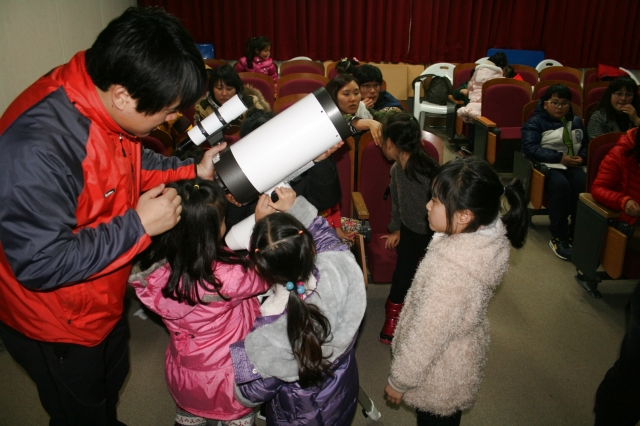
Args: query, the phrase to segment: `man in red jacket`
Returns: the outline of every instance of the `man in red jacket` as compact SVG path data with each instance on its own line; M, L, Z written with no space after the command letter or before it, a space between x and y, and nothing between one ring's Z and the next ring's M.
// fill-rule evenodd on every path
M51 425L116 425L118 393L128 373L128 328L123 313L123 302L132 259L150 244L150 237L172 228L180 220L181 200L174 189L166 189L163 183L197 176L213 179L213 156L225 146L209 150L200 164L161 156L142 148L139 139L163 122L176 118L177 111L195 103L205 87L206 75L203 60L190 35L176 18L159 9L129 9L103 29L91 48L39 79L15 100L0 119L0 200L0 335L8 351L36 383L42 405L51 417Z

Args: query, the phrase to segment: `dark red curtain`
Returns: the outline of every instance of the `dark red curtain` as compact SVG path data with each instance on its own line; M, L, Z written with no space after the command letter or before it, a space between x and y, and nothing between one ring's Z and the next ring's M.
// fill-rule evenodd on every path
M139 6L161 6L179 18L198 43L213 43L217 58L234 59L243 56L246 39L263 34L273 41L272 53L275 60L285 60L299 55L322 60L336 60L346 56L354 56L361 60L377 62L404 62L424 64L444 61L453 62L472 62L485 55L489 48L543 50L546 56L572 67L593 67L600 63L640 69L640 32L634 31L635 25L640 19L640 2L634 0L329 0L138 0Z

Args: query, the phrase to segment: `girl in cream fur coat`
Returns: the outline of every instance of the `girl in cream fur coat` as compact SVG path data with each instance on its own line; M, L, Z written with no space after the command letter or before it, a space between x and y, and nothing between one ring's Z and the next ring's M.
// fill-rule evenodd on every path
M454 160L443 166L433 180L432 191L433 195L427 206L429 225L435 234L418 269L406 298L392 344L391 372L385 392L389 401L398 405L403 399L407 405L417 408L419 425L459 425L462 410L470 408L476 399L483 373L489 342L489 326L486 314L488 303L508 268L510 244L517 248L522 247L527 235L527 214L522 183L516 179L505 188L487 162L470 157L464 160ZM507 199L510 208L505 216L499 217L502 195Z

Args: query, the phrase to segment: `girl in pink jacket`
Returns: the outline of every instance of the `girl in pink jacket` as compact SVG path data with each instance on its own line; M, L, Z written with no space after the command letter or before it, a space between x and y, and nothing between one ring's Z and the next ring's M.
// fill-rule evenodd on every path
M266 74L272 78L274 82L274 94L277 90L278 71L276 66L270 56L272 44L266 36L250 37L246 44L245 56L240 58L234 67L237 72L253 72Z
M215 183L197 179L177 182L167 186L177 190L182 199L182 218L174 228L155 238L151 246L135 267L129 280L134 287L139 298L147 307L161 316L170 334L170 342L166 352L165 373L168 387L177 405L176 425L206 425L207 419L222 421L222 425L254 425L253 409L244 407L234 397L234 376L229 345L245 338L260 312L260 306L255 296L267 290L268 284L258 277L247 261L222 246L222 236L225 232L225 215L227 204L224 193Z

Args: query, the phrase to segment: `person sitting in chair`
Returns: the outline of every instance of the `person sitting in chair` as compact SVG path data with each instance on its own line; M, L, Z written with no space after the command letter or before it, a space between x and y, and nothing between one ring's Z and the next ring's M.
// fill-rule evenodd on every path
M358 66L354 71L353 75L359 86L363 101L367 108L371 108L377 111L395 110L399 112L405 112L405 110L397 99L387 91L382 90L382 85L383 79L381 71L378 67L367 64Z
M545 179L545 194L547 198L547 208L549 212L551 239L549 244L555 255L564 260L569 260L572 253L572 242L578 196L586 187L586 175L582 168L586 163L588 139L580 117L574 115L571 104L572 94L569 88L563 84L554 84L548 88L539 101L531 117L522 127L522 152L530 160L546 164L549 169ZM568 216L571 216L571 225L569 225Z

